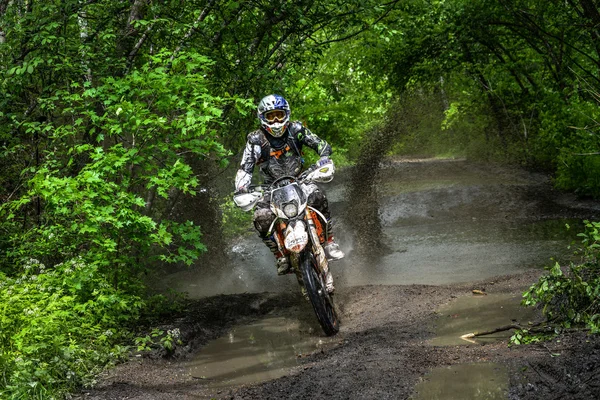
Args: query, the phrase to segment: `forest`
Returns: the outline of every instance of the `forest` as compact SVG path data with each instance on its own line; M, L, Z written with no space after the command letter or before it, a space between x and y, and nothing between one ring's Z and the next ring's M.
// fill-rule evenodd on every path
M371 166L384 156L455 157L514 164L551 174L556 189L591 198L600 198L600 4L593 0L335 0L286 2L215 0L0 0L0 398L59 398L93 382L99 371L125 357L139 332L137 326L177 306L170 297L149 290L143 277L168 265L183 266L201 262L206 252L217 252L231 229L244 221L232 208L233 183L230 171L235 169L248 132L257 128L256 103L267 94L278 93L289 99L293 116L333 145L336 166ZM572 267L570 276L556 267L528 292L527 302L548 304L547 316L560 326L582 326L596 333L600 330L600 276L597 258L600 225L589 221L585 232L586 262ZM197 198L195 215L181 211L182 200ZM552 309L556 295L568 299ZM171 346L172 338L166 335L162 344Z

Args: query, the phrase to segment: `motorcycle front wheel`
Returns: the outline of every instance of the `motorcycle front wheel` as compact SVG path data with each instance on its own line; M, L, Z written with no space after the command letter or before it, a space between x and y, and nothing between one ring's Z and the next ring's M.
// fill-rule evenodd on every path
M316 262L314 255L310 252L306 251L301 262L301 269L305 288L318 320L323 330L327 336L335 335L339 330L339 319L336 308L331 295L327 292L324 278Z

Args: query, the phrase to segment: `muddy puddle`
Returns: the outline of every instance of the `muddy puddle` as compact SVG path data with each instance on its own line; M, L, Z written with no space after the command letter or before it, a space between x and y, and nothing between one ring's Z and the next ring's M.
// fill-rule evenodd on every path
M329 349L336 346L337 342L335 338L325 338L314 332L314 328L308 327L298 320L281 317L270 317L250 324L235 327L225 336L208 343L190 363L188 367L192 376L204 382L210 387L225 387L266 381L278 378L288 374L292 368L298 366L301 358L316 351Z
M509 330L466 340L460 337L469 333L487 331L513 324L518 324L525 327L531 322L536 321L539 316L535 309L520 306L521 296L508 294L489 294L487 295L470 295L457 298L441 307L436 311L439 315L435 328L435 337L428 342L432 345L440 346L465 345L475 343L483 344L501 340L506 340L512 335L513 331Z
M433 369L420 383L416 385L412 400L497 400L506 399L508 395L508 371L500 365L491 363L477 363L473 364L463 364Z

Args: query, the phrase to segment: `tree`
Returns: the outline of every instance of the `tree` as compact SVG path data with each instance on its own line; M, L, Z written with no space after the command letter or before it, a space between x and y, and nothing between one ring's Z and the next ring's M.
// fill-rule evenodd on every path
M139 277L146 268L159 262L191 263L205 250L198 221L179 216L178 207L184 197L210 193L214 173L229 161L231 148L239 146L253 119L247 117L254 97L276 91L285 93L292 80L310 68L330 45L355 36L388 14L400 2L305 1L277 4L261 0L246 2L221 0L161 1L72 0L39 2L0 0L0 183L0 274L6 285L0 286L4 307L0 317L1 373L0 394L15 397L51 396L85 382L97 370L89 367L95 362L104 364L123 352L117 348L144 308L144 289ZM205 235L220 237L218 224L205 223L202 227ZM42 335L53 345L36 345L35 340ZM206 201L200 207L209 207L214 203Z

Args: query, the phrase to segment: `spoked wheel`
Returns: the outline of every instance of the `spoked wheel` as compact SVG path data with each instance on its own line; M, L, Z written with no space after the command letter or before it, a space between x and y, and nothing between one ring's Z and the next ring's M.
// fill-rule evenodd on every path
M339 330L339 318L332 297L326 290L325 279L320 273L313 254L307 251L304 256L301 262L301 267L304 284L309 298L312 304L318 320L326 335L329 336L335 335Z

